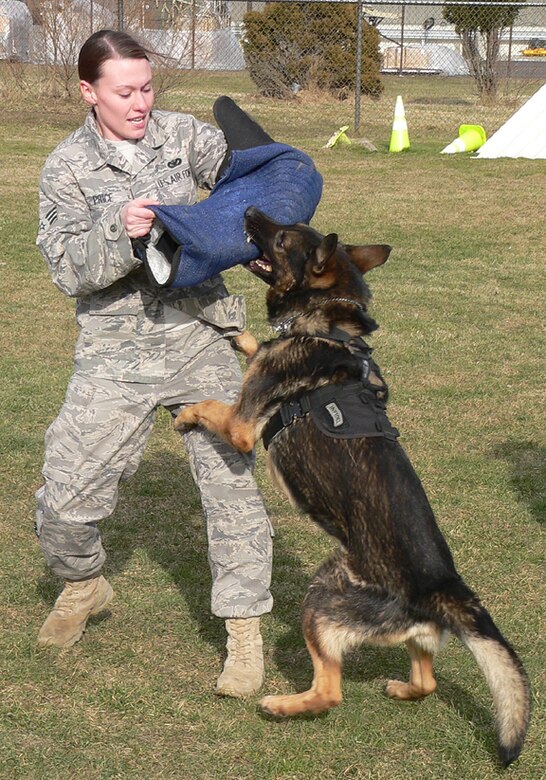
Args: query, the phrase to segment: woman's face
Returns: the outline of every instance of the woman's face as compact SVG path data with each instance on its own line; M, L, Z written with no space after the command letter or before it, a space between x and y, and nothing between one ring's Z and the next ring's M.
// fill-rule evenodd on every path
M80 89L85 102L94 107L98 128L103 137L108 140L137 140L144 137L154 100L154 94L151 82L153 73L148 59L108 59L102 65L100 77L92 84L85 81L80 81Z

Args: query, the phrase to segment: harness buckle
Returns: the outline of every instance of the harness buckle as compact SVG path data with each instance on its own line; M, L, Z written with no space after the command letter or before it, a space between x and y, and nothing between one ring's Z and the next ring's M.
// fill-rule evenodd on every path
M288 401L282 404L279 410L282 423L285 427L289 425L297 418L303 418L311 411L311 404L309 395L306 393L297 399Z
M285 428L292 423L295 418L303 416L300 404L298 401L291 400L282 404L279 411L280 411L281 420Z

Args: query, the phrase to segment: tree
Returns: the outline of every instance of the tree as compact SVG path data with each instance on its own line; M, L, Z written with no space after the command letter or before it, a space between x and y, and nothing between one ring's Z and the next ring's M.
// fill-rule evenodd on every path
M509 0L501 0L501 4L488 6L456 5L446 5L443 10L444 18L453 25L462 42L462 54L476 83L479 96L485 101L492 101L496 98L498 82L497 64L499 60L501 39L505 29L513 24L519 12L519 6L508 5Z
M295 91L313 86L330 91L340 98L345 98L354 89L356 68L356 6L337 3L268 3L262 12L249 12L244 16L245 33L242 43L246 63L251 77L263 95L284 98L293 97ZM381 94L382 86L380 79L380 58L377 30L364 22L362 40L362 92L377 97Z

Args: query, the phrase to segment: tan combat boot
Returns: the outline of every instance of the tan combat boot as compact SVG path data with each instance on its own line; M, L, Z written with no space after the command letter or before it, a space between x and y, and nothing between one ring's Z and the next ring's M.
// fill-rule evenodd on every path
M40 630L38 637L38 644L44 647L53 646L64 648L71 647L82 637L89 617L102 611L111 602L113 595L113 589L101 574L90 579L79 581L65 581L65 585L52 610Z
M259 617L247 618L228 619L225 623L228 634L227 647L228 653L223 670L217 681L215 694L236 697L245 697L256 693L263 684L264 675L263 642L260 633L260 621Z

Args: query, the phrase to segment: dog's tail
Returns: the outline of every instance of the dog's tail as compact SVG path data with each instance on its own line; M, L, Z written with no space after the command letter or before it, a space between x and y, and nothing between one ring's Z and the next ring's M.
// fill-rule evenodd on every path
M522 749L530 718L531 698L530 686L523 665L513 649L503 636L478 598L461 580L434 594L435 610L450 629L469 649L486 678L495 706L500 761L505 768L518 757Z

